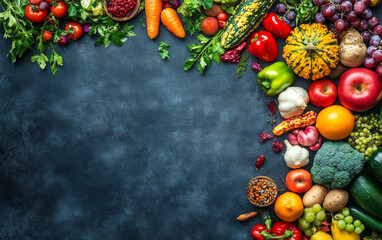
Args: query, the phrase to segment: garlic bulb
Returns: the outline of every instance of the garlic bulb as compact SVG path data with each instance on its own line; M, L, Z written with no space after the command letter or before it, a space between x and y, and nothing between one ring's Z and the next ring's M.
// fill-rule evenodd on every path
M308 150L297 145L293 146L290 144L288 140L285 140L284 142L287 148L287 149L284 155L284 159L288 167L294 169L299 168L305 166L309 163L309 152Z
M308 94L306 90L300 87L288 87L286 90L279 94L278 99L279 105L278 103L278 108L282 117L286 119L296 116L298 116L302 114L307 106L308 102L309 102L309 98Z

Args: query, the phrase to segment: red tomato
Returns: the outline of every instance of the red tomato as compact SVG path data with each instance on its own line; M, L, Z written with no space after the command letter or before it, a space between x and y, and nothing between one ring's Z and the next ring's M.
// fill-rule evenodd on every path
M58 1L55 5L57 6L52 5L50 9L50 11L55 17L60 18L64 17L67 13L68 7L65 2L61 1Z
M221 13L218 13L217 18L218 21L227 21L228 17L227 13L223 12L219 12Z
M44 31L43 34L43 39L47 41L51 40L52 38L52 33L48 31Z
M67 31L73 28L74 34L71 33L67 34L70 39L72 40L76 40L80 39L83 33L83 28L81 24L76 22L68 22L65 27L65 31Z
M46 4L47 2L49 6L53 1L54 0L52 0L45 0Z
M289 190L296 193L301 193L305 192L310 189L312 185L312 181L311 174L307 171L303 169L295 169L297 170L292 170L287 174L286 179L286 185Z
M48 15L47 19L48 19L50 24L53 25L55 24L55 22L50 15L49 17Z
M25 9L25 15L27 19L31 22L35 23L39 23L43 22L48 15L48 11L47 9L41 10L38 8L30 6L32 5L27 5Z

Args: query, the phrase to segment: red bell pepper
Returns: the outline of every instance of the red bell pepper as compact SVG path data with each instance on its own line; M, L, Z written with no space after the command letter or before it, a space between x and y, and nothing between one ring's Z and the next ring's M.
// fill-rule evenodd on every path
M274 35L279 38L287 38L292 30L292 28L286 23L280 19L279 18L275 13L271 12L269 12L266 17L263 21L262 24L265 29Z
M276 234L276 236L283 236L288 230L292 232L293 235L289 238L284 238L284 240L302 240L303 235L301 230L299 229L295 223L283 222L284 221L279 221L275 223L274 223L272 227L272 234Z
M277 43L275 39L272 34L266 31L260 31L252 34L250 38L249 52L254 56L261 60L262 61L266 62L270 62L275 61L278 55L278 48Z
M251 234L254 240L265 240L265 236L264 238L261 233L264 231L267 231L269 234L271 231L272 230L267 230L267 227L265 225L261 224L259 224L255 225L252 229Z

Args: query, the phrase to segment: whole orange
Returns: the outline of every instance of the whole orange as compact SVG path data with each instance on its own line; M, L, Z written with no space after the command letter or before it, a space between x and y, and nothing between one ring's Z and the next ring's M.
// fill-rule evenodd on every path
M294 193L290 192L286 192L278 197L275 203L274 209L277 216L282 220L287 222L291 222L295 221L300 217L302 216L304 211L304 207L301 199L300 196Z
M316 127L322 136L330 140L340 140L345 138L349 136L353 130L354 127L355 117L351 112L351 111L344 107L339 105L333 105L323 109L318 115L316 122Z

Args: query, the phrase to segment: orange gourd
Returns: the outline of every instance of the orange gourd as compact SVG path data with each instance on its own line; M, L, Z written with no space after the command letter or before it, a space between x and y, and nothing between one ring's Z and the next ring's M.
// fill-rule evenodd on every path
M162 0L145 0L145 6L146 20L147 32L148 36L152 39L156 38L158 35L160 22L160 18L162 7Z
M165 8L167 9L163 9L161 13L161 20L165 27L172 33L176 36L180 38L184 38L185 36L185 32L181 22L175 10L171 8Z

